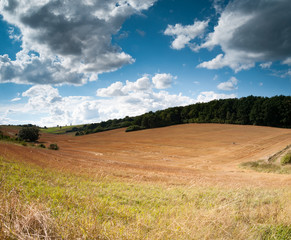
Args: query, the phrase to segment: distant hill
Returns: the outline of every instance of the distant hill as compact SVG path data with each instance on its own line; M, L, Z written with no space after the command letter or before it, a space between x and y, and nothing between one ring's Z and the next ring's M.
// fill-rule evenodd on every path
M105 131L120 128L127 128L126 131L133 131L152 128L163 127L177 124L190 123L223 123L230 124L253 125L268 126L284 128L291 128L291 96L284 96L275 96L270 98L266 97L262 97L250 96L237 99L228 99L216 100L206 103L198 103L183 107L175 107L153 112L149 112L139 116L133 117L126 117L122 119L116 119L69 128L66 132L76 132L76 135L81 135Z

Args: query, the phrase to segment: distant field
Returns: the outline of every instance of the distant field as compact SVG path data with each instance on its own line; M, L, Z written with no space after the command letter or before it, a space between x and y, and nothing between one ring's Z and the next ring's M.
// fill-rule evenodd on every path
M291 233L291 175L260 172L242 168L238 165L247 162L268 159L291 143L291 130L267 127L213 124L186 124L127 133L121 129L76 137L71 135L61 135L42 133L40 142L47 146L52 143L57 143L61 150L55 151L33 147L27 147L0 141L0 210L1 228L0 237L8 235L18 239L44 235L69 239L240 239L288 239Z
M75 126L65 126L57 127L43 128L42 127L41 132L46 133L59 134L63 134L67 132L65 131L72 130L73 127L78 127L83 125L77 125Z

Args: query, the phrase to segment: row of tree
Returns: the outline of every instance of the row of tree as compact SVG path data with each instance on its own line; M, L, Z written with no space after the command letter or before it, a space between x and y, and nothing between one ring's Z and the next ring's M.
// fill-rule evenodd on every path
M78 128L73 128L72 131L77 131L76 135L80 135L110 130L120 128L127 127L127 131L132 131L144 129L161 127L185 123L223 123L232 124L255 125L278 127L287 128L291 128L291 96L260 97L250 96L237 99L230 99L216 100L206 103L198 103L183 107L175 107L155 112L151 112L135 117L126 117L122 119L118 119L110 120L99 123L88 124Z

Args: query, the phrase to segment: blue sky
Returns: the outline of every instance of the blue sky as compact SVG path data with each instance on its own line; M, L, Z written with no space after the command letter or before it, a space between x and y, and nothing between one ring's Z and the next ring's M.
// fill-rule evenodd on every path
M7 0L0 2L0 124L20 124L31 123L43 126L64 125L97 122L109 119L136 115L169 107L209 101L214 99L240 97L251 95L260 96L291 95L291 5L289 0L247 0L243 1L205 0L109 0L65 1L47 0L43 1L31 0Z

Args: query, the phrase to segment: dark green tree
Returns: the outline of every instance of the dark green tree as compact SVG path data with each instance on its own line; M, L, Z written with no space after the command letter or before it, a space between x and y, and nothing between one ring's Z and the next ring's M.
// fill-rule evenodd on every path
M34 126L30 126L32 127L24 127L19 131L18 136L21 139L25 141L28 141L33 142L38 140L40 135L39 131L40 131L38 127Z

